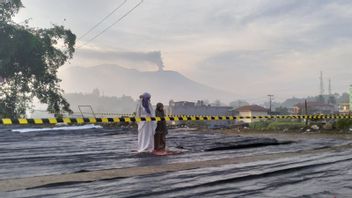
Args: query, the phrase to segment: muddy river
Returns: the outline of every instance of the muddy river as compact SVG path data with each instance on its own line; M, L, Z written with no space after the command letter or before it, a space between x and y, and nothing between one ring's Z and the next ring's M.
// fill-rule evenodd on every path
M16 126L0 128L0 197L127 197L286 197L352 197L352 146L351 135L326 135L291 133L291 134L230 132L223 133L211 131L204 131L170 130L167 140L168 148L181 153L167 156L156 156L149 154L139 154L135 152L137 141L137 131L133 129L113 128L103 128L72 130L62 130L19 132L12 131Z

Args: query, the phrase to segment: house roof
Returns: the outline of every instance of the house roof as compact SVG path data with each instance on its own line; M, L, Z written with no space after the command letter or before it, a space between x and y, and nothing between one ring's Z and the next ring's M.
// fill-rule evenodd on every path
M265 112L269 111L265 108L258 105L245 105L247 106L243 106L236 109L236 111L242 112L245 111L254 111L261 112Z

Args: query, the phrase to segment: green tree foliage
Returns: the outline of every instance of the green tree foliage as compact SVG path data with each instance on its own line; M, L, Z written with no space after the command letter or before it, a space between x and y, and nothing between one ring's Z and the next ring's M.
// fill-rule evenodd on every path
M91 93L67 93L64 95L67 100L71 105L73 111L78 112L79 112L78 105L90 104L92 107L95 113L125 113L129 114L134 112L136 110L137 102L133 100L133 98L129 96L124 95L120 97L110 96L105 96L101 95L99 90L98 89L94 89ZM83 109L82 111L86 112L90 112L90 109Z
M327 104L336 104L336 99L334 95L330 95L328 98L327 102L329 103Z
M337 120L336 124L336 128L338 129L347 130L352 127L352 120L348 119L340 119L338 120Z
M289 113L289 112L288 108L280 106L280 107L275 108L275 112L280 115L288 115Z
M60 79L57 76L57 69L61 66L69 59L73 56L76 37L71 31L66 29L62 26L53 25L53 27L47 29L33 28L29 27L27 23L24 25L16 24L11 18L23 7L20 0L8 0L0 4L0 99L0 117L18 117L24 114L26 109L34 97L38 98L41 103L48 104L48 112L59 114L63 111L71 112L69 104L63 96L63 91L59 86Z
M337 103L348 103L349 101L349 94L345 92L340 95L342 96L338 96L336 97L337 99Z
M325 99L323 95L319 95L317 98L317 102L325 103Z

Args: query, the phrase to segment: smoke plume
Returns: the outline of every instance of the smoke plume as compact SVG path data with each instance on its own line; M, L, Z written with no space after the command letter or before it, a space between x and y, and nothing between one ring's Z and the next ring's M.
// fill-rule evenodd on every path
M77 52L76 58L77 57L87 59L101 60L101 62L108 63L106 62L117 63L125 61L133 63L138 67L141 65L153 65L157 67L159 71L163 70L164 66L160 51L139 52L121 51L106 51L98 50L86 49L82 49ZM137 63L138 65L135 64Z

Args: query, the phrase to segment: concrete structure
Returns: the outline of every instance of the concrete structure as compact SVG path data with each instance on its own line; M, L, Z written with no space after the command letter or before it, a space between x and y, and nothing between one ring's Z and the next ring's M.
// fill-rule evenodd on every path
M50 113L46 110L34 110L30 111L26 113L28 119L29 118L54 118L55 116L55 115Z
M245 105L247 106L243 106L236 109L235 111L237 111L239 116L264 116L268 115L268 109L265 108L258 105ZM247 122L245 123L250 123L254 121L253 119L244 119L241 121Z

